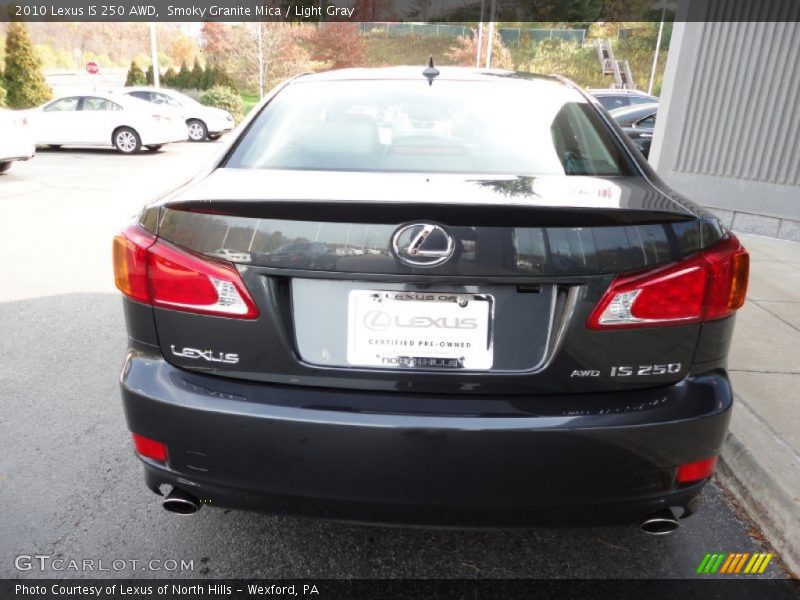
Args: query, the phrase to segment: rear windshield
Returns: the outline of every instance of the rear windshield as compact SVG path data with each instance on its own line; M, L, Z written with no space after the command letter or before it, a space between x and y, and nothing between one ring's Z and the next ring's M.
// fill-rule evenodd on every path
M525 81L434 81L432 85L422 78L418 81L404 80L294 82L278 94L254 121L227 162L226 167L270 169L503 174L526 175L583 175L602 176L631 175L630 165L591 106L574 90L551 82Z

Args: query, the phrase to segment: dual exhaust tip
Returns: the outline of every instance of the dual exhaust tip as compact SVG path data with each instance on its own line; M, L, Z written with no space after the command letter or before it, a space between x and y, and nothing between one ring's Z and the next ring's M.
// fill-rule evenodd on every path
M679 523L670 508L664 508L650 515L641 521L640 526L641 530L649 535L661 536L671 534L679 528ZM197 497L181 488L175 487L164 499L162 505L165 510L172 513L182 515L191 515L197 512L201 506Z

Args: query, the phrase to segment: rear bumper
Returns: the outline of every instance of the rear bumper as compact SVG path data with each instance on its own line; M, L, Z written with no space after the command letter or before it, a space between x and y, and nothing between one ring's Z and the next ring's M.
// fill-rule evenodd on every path
M605 395L489 398L408 395L398 392L361 392L250 383L192 373L173 367L157 356L131 353L122 374L122 395L129 427L134 432L168 444L167 465L144 459L147 485L156 492L161 484L178 486L196 495L204 504L354 521L451 526L516 526L559 523L633 522L666 505L694 510L703 482L678 487L674 480L675 466L716 455L726 430L733 400L727 376L722 370L689 379L672 386ZM424 413L409 412L416 406L426 406ZM396 410L405 400L409 411Z
M234 127L234 123L220 122L208 124L208 133L212 135L221 135L232 131Z
M161 145L186 141L188 137L185 125L181 122L177 121L171 125L143 127L139 132L141 139L142 145L146 146L151 145Z

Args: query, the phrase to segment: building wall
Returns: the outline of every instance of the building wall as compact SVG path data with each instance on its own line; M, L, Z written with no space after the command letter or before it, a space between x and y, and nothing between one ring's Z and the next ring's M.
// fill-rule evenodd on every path
M710 21L675 23L665 75L664 89L650 157L657 171L669 185L717 213L729 228L800 241L800 24L796 15L793 22L735 22L730 19L774 19L774 0L764 0L760 3L743 3L730 0L716 0L710 3Z

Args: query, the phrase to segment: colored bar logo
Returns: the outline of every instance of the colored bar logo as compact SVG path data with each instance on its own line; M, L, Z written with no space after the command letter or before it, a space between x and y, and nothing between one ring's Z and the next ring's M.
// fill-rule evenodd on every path
M763 574L774 555L770 553L707 553L699 565L696 572L698 574Z

